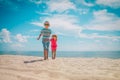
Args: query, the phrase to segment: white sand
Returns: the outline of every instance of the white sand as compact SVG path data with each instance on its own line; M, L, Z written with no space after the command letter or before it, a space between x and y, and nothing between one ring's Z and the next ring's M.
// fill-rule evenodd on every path
M55 60L50 59L46 61L42 61L40 60L44 58L28 56L6 55L1 55L0 58L0 80L120 80L120 59L115 59L97 58L58 58Z

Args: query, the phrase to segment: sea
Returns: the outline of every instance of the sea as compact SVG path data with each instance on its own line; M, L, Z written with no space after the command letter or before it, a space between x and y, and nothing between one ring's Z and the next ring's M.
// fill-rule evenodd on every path
M57 51L57 57L61 57L72 58L78 58L76 57L85 58L109 58L116 59L120 59L120 51ZM43 51L0 51L0 55L21 55L30 56L34 56L43 57ZM51 57L51 53L49 50L49 57Z

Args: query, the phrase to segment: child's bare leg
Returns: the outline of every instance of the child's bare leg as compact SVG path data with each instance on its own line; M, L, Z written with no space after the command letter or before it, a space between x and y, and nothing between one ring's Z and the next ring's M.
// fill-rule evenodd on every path
M46 50L44 48L44 60L46 60Z
M52 49L52 60L54 57L54 53Z
M48 50L46 50L46 59L48 59Z
M44 60L48 59L48 53L47 49L44 49Z
M56 57L56 49L54 52L54 60Z
M53 59L55 59L56 54L54 49L53 54Z

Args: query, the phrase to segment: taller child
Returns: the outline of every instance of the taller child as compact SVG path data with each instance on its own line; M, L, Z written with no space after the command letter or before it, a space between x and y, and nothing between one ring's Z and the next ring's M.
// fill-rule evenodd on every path
M39 37L36 39L39 40L42 35L42 42L44 50L44 60L48 59L48 55L49 47L50 40L49 39L51 34L51 30L49 28L50 25L48 21L45 21L44 23L44 27L41 31Z

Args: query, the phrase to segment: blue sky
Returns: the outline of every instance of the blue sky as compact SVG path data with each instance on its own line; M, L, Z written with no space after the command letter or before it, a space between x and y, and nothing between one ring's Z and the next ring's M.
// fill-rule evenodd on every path
M50 22L50 29L52 30L52 34L57 34L58 36L58 51L115 51L120 50L120 4L120 0L0 0L0 51L42 51L43 49L42 45L41 40L36 40L39 34L41 29L44 27L43 24L46 20Z

